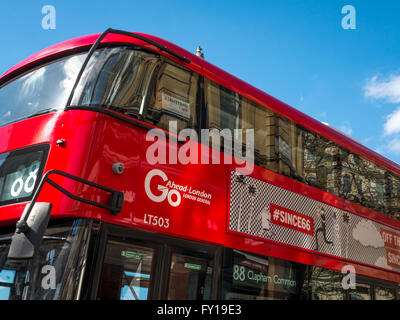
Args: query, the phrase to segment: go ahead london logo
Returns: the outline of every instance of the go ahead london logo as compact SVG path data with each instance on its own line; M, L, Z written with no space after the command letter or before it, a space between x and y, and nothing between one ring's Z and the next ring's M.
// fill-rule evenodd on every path
M212 195L204 190L200 190L188 184L178 184L174 181L169 179L165 172L159 169L153 169L147 173L144 183L145 192L149 199L156 203L160 203L167 201L170 206L177 207L182 203L182 199L186 199L207 205L211 205Z

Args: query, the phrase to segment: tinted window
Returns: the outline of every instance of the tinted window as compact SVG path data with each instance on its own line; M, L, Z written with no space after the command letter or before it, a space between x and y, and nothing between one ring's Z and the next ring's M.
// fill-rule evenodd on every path
M148 84L159 62L159 58L152 54L145 52L122 47L100 49L94 52L83 74L73 99L70 105L99 107L99 106L112 109L130 115L138 115L143 105Z
M79 106L102 107L114 110L130 116L143 118L149 123L168 130L170 121L177 121L178 131L186 127L195 128L197 124L196 108L198 79L197 74L176 64L171 62L160 56L143 51L122 47L98 49L91 58L78 86L72 105Z
M167 61L158 69L150 87L145 116L146 121L161 128L168 130L170 121L177 121L177 132L185 128L197 129L197 115L196 108L198 89L198 74L197 74L174 63Z
M307 285L308 289L308 299L313 300L342 300L346 299L346 290L343 289L342 284L343 274L337 271L316 267L310 266L309 269Z
M82 65L85 55L77 55L45 65L18 78L0 88L0 126L23 119L38 113L65 108L66 104L77 75Z
M349 299L352 300L371 300L372 298L371 293L372 295L372 290L371 285L362 283L357 283L355 289L350 289L349 292Z
M141 244L120 242L115 240L110 240L107 245L101 279L101 283L98 295L98 299L105 300L148 300L151 296L151 287L153 282L155 249L149 246L145 246Z
M375 300L396 300L396 293L394 289L395 288L388 288L383 286L377 285L379 286L375 286Z
M223 293L222 299L235 300L275 300L304 299L305 295L302 291L307 270L307 266L272 257L261 256L235 250L227 249L224 256L223 279Z
M387 170L298 125L291 121L205 78L205 104L207 112L207 127L219 129L254 129L254 163L259 166L287 176L345 199L359 204L394 218L400 219L400 178ZM244 136L241 141L246 141Z
M72 104L82 106L100 106L112 109L125 114L137 117L153 125L168 130L171 121L177 122L177 132L185 128L197 128L200 115L202 126L212 129L242 129L244 135L247 129L254 129L254 163L262 167L287 176L394 218L400 218L400 178L396 175L316 134L273 112L206 78L204 80L204 97L199 89L201 87L198 74L156 54L124 47L98 49L93 55L83 76ZM199 108L204 98L204 110ZM242 136L242 142L246 142L246 137Z
M222 291L221 299L260 300L288 299L305 300L391 300L396 299L396 284L364 278L360 280L357 274L355 288L344 288L342 283L346 274L333 270L294 262L277 258L226 248L224 255Z
M277 168L275 159L275 127L276 117L272 112L262 107L257 105L251 101L242 97L235 93L205 78L205 87L206 89L205 100L208 117L206 127L219 130L227 129L231 130L236 129L242 129L244 135L247 129L254 129L255 157L255 164L275 171ZM243 135L242 139L243 143L247 140Z
M181 249L174 249L171 259L170 271L168 287L168 300L206 300L211 299L212 280L213 270L213 258L211 254Z
M75 299L79 298L80 290L80 282L82 279L84 267L86 260L86 254L90 227L91 223L89 220L78 219L78 220L69 221L50 226L46 231L38 252L34 258L27 265L21 264L13 264L7 261L3 268L0 271L0 300L56 300ZM12 234L0 236L0 263L6 259Z

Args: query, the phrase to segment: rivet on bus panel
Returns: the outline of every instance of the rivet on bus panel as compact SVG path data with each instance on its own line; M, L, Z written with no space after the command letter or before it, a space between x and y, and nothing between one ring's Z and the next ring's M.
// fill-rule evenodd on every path
M124 164L122 163L114 163L112 166L112 171L116 174L122 174L124 170Z
M64 147L65 149L66 145L66 140L64 139L58 139L56 142L57 145L61 147Z

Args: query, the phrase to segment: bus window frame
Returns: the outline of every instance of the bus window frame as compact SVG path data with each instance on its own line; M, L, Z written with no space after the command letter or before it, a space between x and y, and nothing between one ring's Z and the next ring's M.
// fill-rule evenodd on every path
M88 53L93 44L87 46L58 54L30 64L14 73L12 73L0 81L0 88L17 79L25 74L45 65L64 58L82 53ZM146 130L150 130L157 127L142 121L142 120L100 107L87 107L71 106L68 100L65 106L57 111L79 110L92 111L102 113L126 122ZM251 99L247 98L251 101L269 110L283 118L291 121L295 124L306 129L308 131L333 143L337 146L354 154L370 162L394 176L400 178L399 174L376 161L362 155L351 148L335 142L331 139L319 134L315 130L307 129L299 122L291 120L286 116L274 111L264 104L260 104ZM185 68L192 72L196 72L199 76L199 82L201 77L207 78L215 83L220 85L220 83L207 77L196 71L164 54L136 44L121 42L113 42L111 43L100 43L95 50L107 47L129 47L135 50L142 50L162 57L179 65L180 67ZM383 212L385 210L378 210L362 205L360 206L377 212L383 216L396 219ZM203 120L197 114L197 130L203 129ZM203 97L200 101L200 111L208 109ZM296 177L291 175L290 179L299 180L306 185L310 185L306 182ZM205 95L205 90L204 86L201 88L203 96ZM238 94L244 96L236 90L231 90ZM342 199L347 199L339 195L334 195ZM49 111L45 113L52 113L56 111ZM79 79L76 79L75 84L77 84ZM353 203L358 204L351 200L347 200ZM117 30L109 30L112 31L119 31Z
M102 223L97 248L91 253L98 257L93 258L93 266L89 273L90 280L87 279L88 285L87 299L92 300L96 300L101 284L101 279L104 261L105 260L107 243L109 238L124 238L128 241L142 242L144 246L150 246L155 248L154 255L158 260L154 264L151 293L149 300L163 300L167 299L170 269L173 248L184 248L188 250L199 251L205 251L213 256L214 260L212 282L211 300L220 299L223 251L223 247L206 243L188 240L183 238L179 238L168 235L107 223Z
M196 130L198 134L203 129L208 129L208 123L207 123L209 108L205 96L207 96L205 78L219 86L224 86L208 77L204 76L200 73L162 54L140 46L136 45L122 43L111 43L109 44L100 44L95 50L107 47L125 47L134 50L141 50L161 57L163 63L169 63L187 71L196 73L198 76L197 95L195 99L196 107L196 122L197 120ZM166 130L156 126L146 121L145 117L148 107L149 95L147 95L144 101L143 113L138 117L124 114L120 112L108 109L103 107L71 105L67 103L63 111L72 110L81 110L98 112L129 123L134 126L139 127L147 131L156 128L163 131L169 139L170 133ZM257 103L253 99L245 98L255 104L272 112L276 117L275 122L279 117L294 124L298 128L309 132L318 138L332 143L337 147L344 151L351 153L373 164L378 168L400 179L400 175L376 162L348 148L329 139L313 130L305 128L302 124L289 119L289 118L278 113L266 105ZM279 157L273 161L282 160L290 169L290 174L289 176L281 172L275 172L281 175L287 176L291 179L298 181L305 185L313 187L328 193L339 198L361 206L366 209L374 211L385 217L396 219L385 212L385 209L376 209L346 198L340 194L334 194L320 188L315 184L308 182L300 176L296 174L296 171L286 157L276 150ZM151 92L154 88L154 83L148 83L147 92ZM236 90L228 89L239 95L245 97ZM275 148L279 148L279 143L275 143ZM260 166L263 170L268 170L267 168Z
M396 283L383 280L374 278L370 278L363 276L356 276L356 287L357 285L358 284L369 285L371 290L371 300L376 300L375 288L378 286L393 290L394 294L394 300L397 300L398 295L400 294L399 290L399 286ZM346 300L350 300L351 289L348 289L346 293Z

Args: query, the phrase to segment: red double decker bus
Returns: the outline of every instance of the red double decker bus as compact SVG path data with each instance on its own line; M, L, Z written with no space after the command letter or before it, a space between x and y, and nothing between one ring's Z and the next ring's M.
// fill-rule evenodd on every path
M397 300L400 277L400 166L383 157L329 126L317 121L177 46L154 36L109 29L105 33L76 38L43 50L13 67L0 77L0 299L190 299L274 299L331 300L360 299ZM209 140L225 141L224 135L200 139L206 131L231 133L241 156L209 144Z

